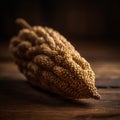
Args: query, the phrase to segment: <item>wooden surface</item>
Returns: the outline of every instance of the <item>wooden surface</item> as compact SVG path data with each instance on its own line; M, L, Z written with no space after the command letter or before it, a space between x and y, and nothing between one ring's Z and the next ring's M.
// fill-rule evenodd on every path
M98 88L98 90L102 97L99 101L91 99L82 99L78 101L71 101L63 98L57 95L46 92L39 89L34 88L28 84L28 83L24 76L18 71L17 67L13 62L10 54L7 49L6 45L1 46L0 57L0 120L105 120L120 120L120 62L119 60L120 56L117 54L117 50L105 49L101 49L98 47L91 47L92 49L89 47L86 48L82 47L79 49L79 45L76 44L77 49L80 50L83 56L85 56L91 63L92 67L96 74L96 85Z

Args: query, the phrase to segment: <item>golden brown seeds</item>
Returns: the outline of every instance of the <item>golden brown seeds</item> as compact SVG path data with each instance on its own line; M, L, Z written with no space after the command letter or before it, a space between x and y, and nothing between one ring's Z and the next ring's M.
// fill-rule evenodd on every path
M15 58L15 60L20 70L26 77L30 83L43 89L46 90L53 92L65 97L73 99L90 98L100 99L100 95L99 95L95 86L95 75L88 62L82 57L80 55L68 41L64 37L54 30L50 28L46 27L36 26L31 27L27 22L21 19L19 19L16 21L24 27L26 27L20 31L18 35L18 36L12 38L12 39L10 43L10 48Z

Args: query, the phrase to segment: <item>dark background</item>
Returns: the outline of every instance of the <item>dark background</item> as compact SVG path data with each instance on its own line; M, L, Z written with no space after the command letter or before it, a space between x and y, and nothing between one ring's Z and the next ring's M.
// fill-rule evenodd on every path
M68 38L70 40L78 40L78 41L86 43L86 42L91 43L105 44L105 45L119 49L120 31L120 1L118 0L14 0L1 0L0 5L0 41L5 42L3 41L8 42L13 35L17 34L19 28L15 23L15 19L19 17L21 17L25 19L32 25L39 25L52 27Z
M55 0L0 0L0 120L102 120L120 120L120 0ZM97 101L92 99L83 99L79 101L75 100L65 99L62 97L40 90L36 89L30 86L23 75L19 71L14 61L13 57L8 46L10 41L11 37L17 34L21 27L15 24L15 19L21 17L25 19L32 25L37 25L48 26L53 28L57 30L67 38L73 44L80 54L82 56L89 62L96 76L95 80L95 84L101 96L101 100ZM86 67L83 71L87 72Z

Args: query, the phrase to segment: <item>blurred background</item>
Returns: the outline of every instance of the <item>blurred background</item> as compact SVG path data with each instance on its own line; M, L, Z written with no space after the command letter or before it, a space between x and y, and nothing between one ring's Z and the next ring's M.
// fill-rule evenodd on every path
M15 24L15 19L19 17L21 17L25 19L32 25L37 25L48 26L53 28L58 31L66 37L70 41L74 44L77 49L81 48L81 51L86 52L84 51L90 52L92 48L94 53L95 51L100 50L104 49L105 50L112 50L110 51L111 53L107 55L110 56L110 54L116 54L117 56L116 57L120 56L120 55L118 55L118 51L120 52L119 46L120 44L120 1L118 0L1 0L0 7L0 39L1 43L9 43L10 38L14 35L16 35L20 28L19 26Z
M120 120L120 0L0 0L0 108L0 118L4 120L13 120L17 119L30 120L35 119L33 120L43 119L47 120L52 118L53 120L58 119L66 120L66 118L75 120L86 119L101 120L99 119L114 120ZM16 18L24 18L29 24L34 25L38 25L51 27L59 32L63 35L73 44L80 54L82 56L90 63L92 68L95 73L95 85L99 90L102 97L100 101L88 100L82 100L79 104L75 104L79 102L66 99L66 100L60 98L56 96L47 94L40 90L39 93L26 83L25 78L18 70L16 65L14 64L13 57L8 49L10 38L16 35L21 28L20 26L15 24Z

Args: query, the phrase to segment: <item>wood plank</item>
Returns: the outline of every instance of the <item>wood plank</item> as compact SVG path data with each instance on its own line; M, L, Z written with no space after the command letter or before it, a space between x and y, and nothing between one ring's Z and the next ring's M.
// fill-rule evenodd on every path
M74 101L68 100L54 94L51 94L31 87L26 81L22 80L9 80L3 81L5 80L0 80L0 114L1 120L3 119L6 120L10 118L13 120L17 119L23 120L21 119L29 120L27 119L34 120L32 119L37 120L41 118L41 120L50 120L52 117L52 120L61 120L59 119L68 120L91 119L96 120L102 118L109 119L116 119L116 120L120 118L120 89L99 89L100 94L102 95L102 100L98 101L91 99L86 99L88 100L83 99L79 101Z
M74 101L63 98L57 95L34 88L28 84L28 83L23 75L18 71L17 67L14 63L10 62L0 62L0 120L52 120L88 120L99 120L103 119L110 120L119 120L120 118L120 80L119 82L120 77L119 72L120 74L120 66L119 62L102 62L104 61L98 62L91 63L94 70L96 74L96 84L99 89L98 90L100 93L102 97L100 101L95 100L91 99L82 99L78 101Z
M105 62L101 61L97 61L97 62L92 63L92 67L96 75L96 85L100 87L115 88L119 88L120 86L120 62L113 62L109 61Z
M107 46L109 45L102 44L100 45L96 43L95 44L90 41L91 42L84 42L73 40L72 39L72 43L81 55L81 56L85 57L88 61L90 61L92 67L95 72L96 76L96 85L102 97L100 101L98 101L91 99L82 99L78 101L74 101L63 98L57 95L34 88L28 84L25 78L18 70L16 65L12 62L11 61L13 60L11 55L8 49L8 43L2 44L0 44L0 100L0 120L99 120L103 119L108 120L120 120L120 56L118 53L118 48L112 47Z

